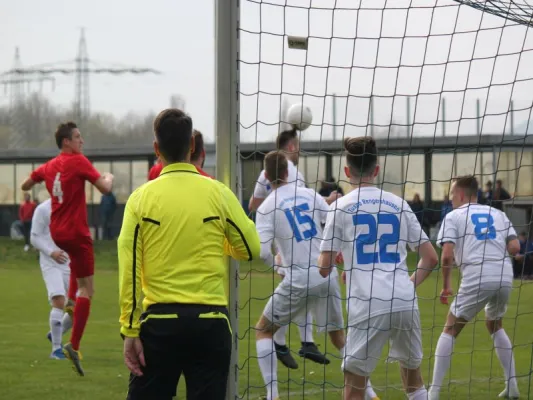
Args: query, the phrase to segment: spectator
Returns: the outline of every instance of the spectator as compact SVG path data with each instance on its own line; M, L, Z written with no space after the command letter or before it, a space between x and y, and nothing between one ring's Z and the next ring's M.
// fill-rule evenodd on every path
M519 253L514 257L513 262L513 273L515 279L531 279L533 275L533 240L528 239L526 232L521 232L519 235L520 249Z
M503 211L503 201L505 201L511 199L511 197L507 190L503 188L502 184L502 180L496 180L496 186L492 193L492 207L496 208L502 211Z
M24 200L20 206L19 211L19 219L22 224L24 238L25 242L24 251L28 251L30 248L30 243L31 223L36 204L31 199L31 195L27 191L24 195Z
M425 233L428 234L429 228L426 223L426 218L424 218L424 204L421 199L420 194L416 193L413 198L412 202L411 203L411 208L416 217Z
M485 204L490 205L491 205L492 200L493 196L492 183L493 182L489 181L485 184Z
M478 190L477 199L478 204L486 204L486 199L483 191L480 187Z
M442 224L442 222L447 214L451 211L453 210L452 204L447 194L445 194L444 197L443 202L441 206L441 211L440 220Z
M111 192L108 193L101 196L100 210L100 214L102 231L102 235L104 240L110 240L114 238L112 231L112 223L113 217L117 207L115 195Z

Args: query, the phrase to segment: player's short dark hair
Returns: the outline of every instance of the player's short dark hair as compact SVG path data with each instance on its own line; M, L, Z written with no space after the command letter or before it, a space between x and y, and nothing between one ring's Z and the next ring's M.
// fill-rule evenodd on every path
M366 176L372 173L378 162L378 152L375 140L372 137L366 136L364 137L346 138L344 141L344 146L347 153L346 158L347 164L351 171L361 176Z
M277 148L279 150L285 149L286 147L292 140L297 139L297 130L295 129L291 129L289 130L285 130L278 134L276 142Z
M77 125L73 122L69 121L64 123L59 124L57 128L55 133L55 137L56 143L59 149L63 148L62 147L63 139L67 139L71 140L72 136L73 130L77 128Z
M477 196L478 192L478 181L474 175L464 175L466 176L455 177L455 186L463 190L466 196L471 197Z
M286 177L288 170L288 163L287 158L283 152L278 150L279 151L272 151L267 154L264 159L264 165L265 173L268 179L274 184L278 184L282 182L282 177Z
M200 157L204 149L204 145L203 136L201 132L197 130L193 130L193 135L195 142L195 147L194 151L191 155L191 161L197 161Z
M191 137L193 133L192 120L186 113L181 110L173 108L169 108L162 111L158 114L154 121L154 131L159 146L159 150L161 154L167 162L172 163L180 162L185 160L190 150Z

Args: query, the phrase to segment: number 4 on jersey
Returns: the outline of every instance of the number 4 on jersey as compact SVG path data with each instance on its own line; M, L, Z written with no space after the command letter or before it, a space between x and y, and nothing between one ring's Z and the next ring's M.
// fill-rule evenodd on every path
M60 205L63 201L63 194L62 187L60 179L61 174L58 172L55 177L53 184L52 191L52 196L56 197L57 198Z

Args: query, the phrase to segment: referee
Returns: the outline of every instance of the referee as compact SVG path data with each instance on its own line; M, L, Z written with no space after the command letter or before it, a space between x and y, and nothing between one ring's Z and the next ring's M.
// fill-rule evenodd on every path
M192 119L179 109L168 109L161 112L154 121L155 140L154 148L164 167L159 178L143 185L132 193L126 204L121 232L118 240L120 315L121 333L124 339L124 361L131 373L127 400L170 400L175 394L180 375L185 375L188 400L221 400L225 397L231 350L231 329L228 318L225 278L228 269L224 259L224 252L239 260L251 260L260 256L260 242L254 224L247 216L235 195L222 183L200 175L190 161L190 156L194 151Z

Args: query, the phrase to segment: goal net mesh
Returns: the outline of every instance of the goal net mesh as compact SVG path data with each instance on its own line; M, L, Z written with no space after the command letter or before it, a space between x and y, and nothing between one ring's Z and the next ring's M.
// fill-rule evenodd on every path
M532 4L527 1L336 0L241 0L239 30L239 113L242 195L245 207L253 193L266 153L275 149L275 137L284 128L283 119L289 104L303 103L312 109L313 125L301 133L298 168L309 187L326 193L338 186L345 194L351 191L344 173L343 138L370 135L378 141L380 167L379 186L408 200L432 241L446 212L451 178L474 173L483 192L489 183L499 180L512 199L500 204L520 233L525 233L525 251L533 251L533 245L529 245L533 202L533 141L527 137L532 133L533 57ZM494 397L505 387L504 375L485 325L483 312L463 330L455 345L452 362L441 391L441 398L482 399ZM281 279L272 266L257 261L240 266L238 398L256 399L267 394L256 356L255 326L269 298ZM344 386L340 355L325 335L316 333L312 324L307 326L317 347L331 362L324 366L299 356L302 339L297 325L291 322L285 340L299 367L291 370L277 362L280 399L339 399ZM513 344L519 387L524 398L533 395L531 383L533 336L533 256L523 256L503 325ZM441 274L437 269L418 290L423 337L424 358L421 368L426 387L431 382L436 346L449 308L440 304ZM386 363L386 348L371 379L378 396L383 399L404 398L398 364ZM289 47L289 37L308 38L308 50ZM409 255L409 268L416 268L417 254ZM455 268L452 287L457 290L460 277ZM343 307L346 299L345 285L341 284Z

